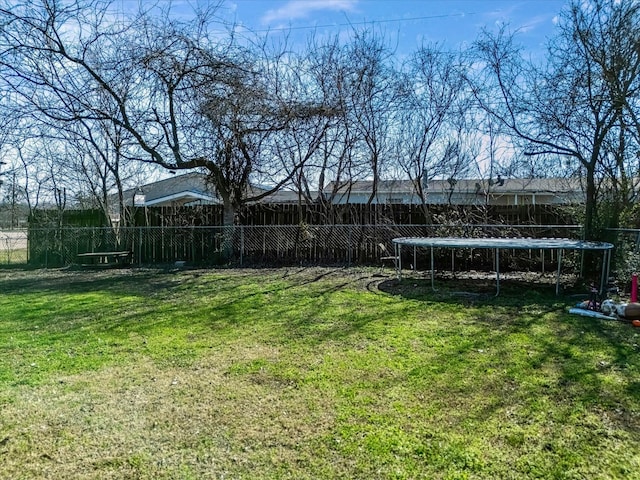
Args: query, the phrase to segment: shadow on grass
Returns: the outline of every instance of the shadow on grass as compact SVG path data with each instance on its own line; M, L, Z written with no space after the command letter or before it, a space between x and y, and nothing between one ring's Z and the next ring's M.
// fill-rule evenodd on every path
M483 375L482 369L477 369L478 361L500 385L510 386L511 392L503 392L484 406L484 412L477 412L480 417L491 417L495 410L505 408L513 401L513 397L540 396L550 399L559 408L551 414L560 422L563 416L579 415L581 411L606 412L608 421L636 435L640 434L640 375L638 331L626 321L593 319L569 314L567 310L576 303L573 295L555 296L555 287L541 286L532 287L528 282L511 281L501 286L501 294L495 297L495 284L488 280L438 280L435 292L431 287L431 279L388 279L379 283L379 289L387 294L424 303L425 309L436 307L454 310L467 309L464 321L459 322L461 332L468 328L476 330L475 338L461 340L454 331L444 330L452 343L458 342L459 346L441 354L435 361L463 374L467 364L469 375Z
M424 359L417 358L404 373L378 381L423 381L426 390L434 377L483 379L467 386L477 394L488 385L494 390L474 415L487 418L515 402L535 402L535 397L547 397L567 411L554 413L568 416L581 409L605 409L619 426L637 434L640 430L637 414L640 389L638 349L631 325L572 316L565 311L572 301L567 296L555 296L555 286L508 281L501 286L501 295L496 298L494 280L439 280L435 293L428 278L397 280L378 271L336 268L290 268L257 270L226 270L126 269L102 271L14 271L0 281L3 293L80 293L94 290L141 297L140 306L111 315L105 311L103 317L54 326L56 336L79 327L79 322L94 321L100 331L147 334L162 324L179 328L201 328L201 343L212 342L225 330L236 336L251 335L262 341L293 348L317 348L336 343L348 350L365 345L385 358L405 363L404 355L411 355L411 342L434 342L423 346ZM451 395L466 395L464 386L443 383L443 388L461 389ZM414 317L423 323L417 328L412 324ZM402 338L387 337L390 330Z
M146 270L126 268L111 269L39 269L35 270L29 269L14 269L9 272L5 272L4 278L0 277L0 287L5 294L17 293L40 292L49 293L78 293L99 290L112 291L116 292L138 290L144 292L147 286L150 292L152 288L162 288L162 279L171 274L171 270ZM136 283L132 285L132 276L135 276Z
M133 330L150 329L172 317L181 318L188 314L188 309L197 307L202 315L209 308L208 321L211 328L225 328L251 322L255 318L245 312L259 308L268 310L272 318L289 318L294 316L299 305L307 303L305 297L310 295L322 302L332 295L367 276L353 275L343 268L326 268L238 269L114 268L109 269L59 269L14 271L0 279L0 288L5 295L43 294L48 296L82 294L97 292L112 294L114 299L121 297L141 297L137 307L123 311L114 311L111 319L106 319L108 312L96 320L96 324L102 323L105 331L111 331L127 326ZM24 328L29 329L31 323L42 323L38 317L28 322L29 315L23 315ZM288 331L295 331L297 326L304 329L304 321L288 323ZM309 316L325 307L321 304L307 312ZM56 334L64 334L63 324L55 325ZM156 311L161 312L164 320L152 319ZM69 329L77 328L79 324L69 321L67 325ZM135 321L141 318L145 319L144 325ZM89 313L93 307L90 303L86 308Z

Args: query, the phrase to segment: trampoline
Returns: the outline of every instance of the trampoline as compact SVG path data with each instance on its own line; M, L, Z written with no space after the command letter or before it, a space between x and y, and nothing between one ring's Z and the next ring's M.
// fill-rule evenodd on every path
M603 251L601 270L600 294L604 292L610 269L611 253L614 246L612 243L574 240L563 238L546 238L542 239L526 238L472 238L450 237L402 237L393 239L396 260L396 270L399 281L402 277L402 247L413 247L415 267L416 248L429 248L431 264L431 283L434 290L434 248L467 249L490 249L494 251L496 278L496 297L500 293L500 273L499 254L501 249L514 249L527 250L531 249L550 250L556 250L558 260L556 280L556 294L559 294L561 265L562 265L562 250Z

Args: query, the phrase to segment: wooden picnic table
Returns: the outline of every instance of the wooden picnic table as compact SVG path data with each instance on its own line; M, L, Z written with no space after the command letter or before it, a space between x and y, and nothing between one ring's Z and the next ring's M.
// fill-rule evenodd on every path
M127 250L123 251L113 251L91 252L81 253L76 256L80 259L86 262L81 265L86 266L104 266L123 265L131 263L132 252Z

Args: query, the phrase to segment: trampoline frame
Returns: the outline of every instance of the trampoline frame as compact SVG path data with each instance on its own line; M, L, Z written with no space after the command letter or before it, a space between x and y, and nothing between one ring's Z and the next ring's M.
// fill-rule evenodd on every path
M500 274L499 255L501 249L515 249L526 250L530 249L551 250L556 250L558 259L556 282L556 295L559 295L562 258L562 250L591 250L603 252L600 288L601 295L604 291L610 270L611 254L614 245L610 243L566 239L568 238L546 238L542 239L524 238L474 238L452 237L400 237L392 239L396 260L395 264L398 280L402 280L402 246L413 246L414 260L414 269L416 262L416 254L417 248L430 248L431 274L432 287L435 291L434 248L469 249L492 249L494 253L494 259L496 275L496 297L500 292Z

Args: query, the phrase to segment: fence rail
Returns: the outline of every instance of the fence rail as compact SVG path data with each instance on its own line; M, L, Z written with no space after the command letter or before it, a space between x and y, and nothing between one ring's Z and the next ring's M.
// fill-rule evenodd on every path
M397 225L393 224L375 225L302 225L281 226L245 226L223 227L200 226L180 227L136 227L115 229L106 227L58 228L32 228L29 232L28 252L30 265L45 267L64 266L78 263L78 255L89 252L131 250L134 264L168 264L181 261L196 265L212 265L230 262L237 265L328 264L359 265L378 264L381 258L393 251L392 239L398 237L425 236L454 236L474 238L483 237L580 238L581 228L577 225ZM449 252L440 254L438 261L444 264L454 260L462 268L489 268L492 261L488 252L470 252L458 251L452 259ZM539 263L544 265L545 257L534 251L525 255L513 253L509 258L513 268L527 268Z

